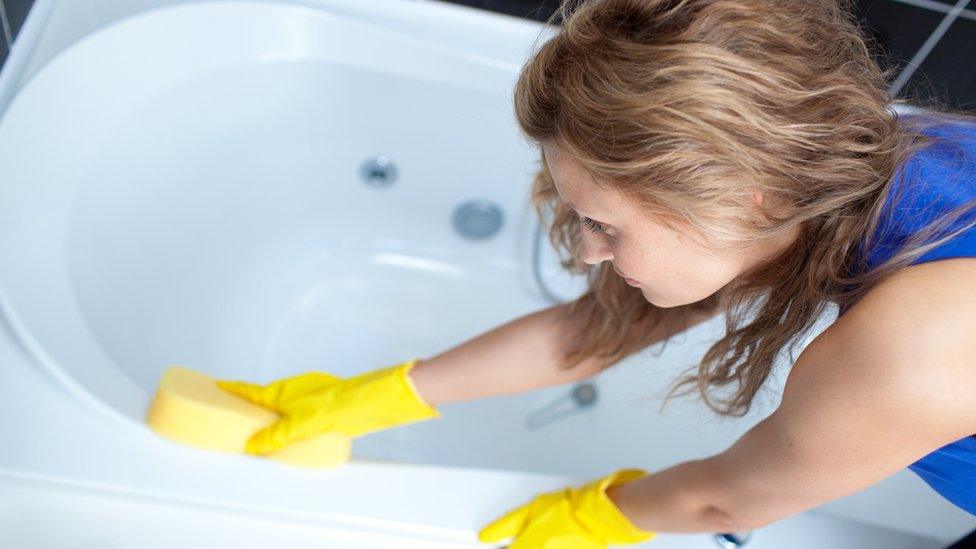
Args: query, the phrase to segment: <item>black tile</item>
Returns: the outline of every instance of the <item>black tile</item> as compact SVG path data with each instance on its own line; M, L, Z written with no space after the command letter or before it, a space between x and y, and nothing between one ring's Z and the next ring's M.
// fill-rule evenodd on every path
M924 104L934 101L954 109L962 109L976 111L976 21L965 19L957 19L929 54L909 81L900 95L911 98L913 103Z
M34 0L2 0L5 5L9 23L11 28L12 37L15 39L21 29Z
M973 530L972 532L960 539L955 542L950 546L946 547L946 549L964 549L973 547L976 543L976 530Z
M543 22L547 20L554 12L558 10L559 0L443 0L451 3L469 6Z
M895 0L854 0L852 6L874 56L883 69L893 68L890 78L891 83L911 59L945 16L943 12L919 7ZM969 74L956 76L965 65L967 55L971 66L976 58L974 42L976 35L976 21L960 18L922 65L899 95L917 98L912 102L923 103L940 99L953 108L974 109L974 83ZM447 2L545 22L559 8L560 0L441 0ZM955 0L939 0L948 5L955 5ZM32 0L5 0L28 3Z
M899 71L910 60L943 18L945 14L937 11L925 9L891 0L857 0L854 4L854 14L858 19L865 34L869 41L869 45L879 65L884 69L894 67ZM896 71L890 77L892 81L898 76Z

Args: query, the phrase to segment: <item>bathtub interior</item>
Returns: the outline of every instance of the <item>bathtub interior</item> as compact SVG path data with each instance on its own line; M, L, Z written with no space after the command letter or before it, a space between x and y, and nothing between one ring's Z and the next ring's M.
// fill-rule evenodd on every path
M510 109L511 73L421 41L298 6L246 3L249 9L226 9L214 2L215 17L200 17L198 4L134 17L85 38L46 66L10 107L0 129L8 165L17 166L3 187L3 247L21 260L1 268L5 310L38 354L91 395L132 419L140 420L164 366L176 362L217 375L261 381L317 367L345 376L429 353L545 303L533 297L521 255L529 227L527 200L532 151L515 130ZM503 229L492 239L470 240L455 233L450 222L454 208L472 198L493 201L504 213ZM376 154L395 161L399 177L388 189L366 185L360 177L361 164ZM168 34L179 28L178 43Z
M529 267L535 223L527 195L538 157L514 126L510 96L515 74L494 64L337 17L282 4L216 2L170 8L131 18L84 39L47 65L18 96L0 125L0 161L18 166L2 189L0 251L21 260L0 265L3 311L39 363L68 388L111 417L139 424L164 367L178 363L216 376L259 382L314 369L347 376L418 356L427 358L518 316L549 305L535 285ZM573 413L568 386L451 405L444 418L361 437L354 444L353 458L589 475L602 474L608 447L622 460L646 463L648 447L674 437L674 425L656 418L656 405L633 406L675 370L644 371L638 384L623 371L606 373L597 404L535 431L525 428L526 417L554 402ZM463 239L452 228L453 209L471 198L492 201L504 212L502 231L486 240ZM697 426L709 432L653 454L662 463L720 450L736 433L714 423ZM399 178L386 189L367 185L360 178L361 163L379 153L396 162ZM558 271L557 259L544 238L543 272L550 290L567 299L582 289L581 281ZM650 422L641 440L631 440L639 424ZM180 29L180 45L171 48L172 29Z
M87 322L109 355L143 388L153 387L166 361L198 365L217 376L246 376L261 382L310 369L327 369L343 377L404 357L429 353L491 321L508 317L531 301L517 274L523 269L516 247L525 177L514 163L498 162L518 152L499 132L478 121L503 119L504 107L493 94L346 69L289 62L231 68L187 81L146 103L92 158L74 199L67 225L68 266L75 296ZM453 210L468 199L495 201L508 213L504 230L492 240L468 240L455 233L451 223ZM398 177L388 189L369 186L360 177L360 165L375 154L386 154L396 163Z
M6 317L38 363L76 395L113 418L140 423L164 367L178 363L216 376L262 382L315 368L346 376L416 357L430 357L513 318L549 305L535 284L529 265L536 224L527 196L538 157L514 126L510 94L517 73L502 64L479 62L465 53L328 13L287 4L256 2L204 2L152 11L117 23L81 40L45 66L16 98L0 124L0 162L13 168L0 188L0 252L19 261L0 263L0 304ZM566 386L451 405L446 417L358 438L352 457L583 475L603 474L609 447L620 462L668 464L722 450L753 418L730 426L708 417L694 401L670 420L658 414L657 402L634 403L657 394L702 348L698 331L669 343L670 360L635 354L629 362L655 360L656 369L618 366L600 377L597 404L575 411ZM492 201L504 213L502 229L484 241L462 238L452 228L453 209L471 198ZM550 290L567 300L582 291L582 281L559 271L558 259L543 237L542 271ZM389 188L366 185L359 176L362 163L377 154L395 161L399 176ZM526 429L526 417L553 403L570 414L540 429Z

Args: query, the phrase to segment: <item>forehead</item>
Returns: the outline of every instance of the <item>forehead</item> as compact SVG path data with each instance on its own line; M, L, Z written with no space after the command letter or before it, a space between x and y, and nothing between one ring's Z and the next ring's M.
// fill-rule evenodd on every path
M544 159L557 191L563 202L577 210L602 211L625 206L621 198L609 188L600 187L590 174L584 171L572 158L550 142L546 142L542 148Z
M543 156L551 174L560 184L565 183L570 186L575 186L584 180L589 183L590 178L577 164L570 156L566 154L558 147L550 142L546 142L542 147Z

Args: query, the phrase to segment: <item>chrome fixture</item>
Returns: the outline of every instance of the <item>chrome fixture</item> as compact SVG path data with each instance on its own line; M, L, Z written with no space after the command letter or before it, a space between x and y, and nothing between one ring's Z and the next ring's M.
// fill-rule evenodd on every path
M375 187L386 187L392 184L396 180L398 173L396 167L388 157L382 156L376 156L365 161L360 168L360 174L365 183Z
M531 430L535 430L564 417L583 410L591 406L596 402L598 394L595 384L591 382L583 382L578 384L570 391L569 395L560 396L551 402L532 412L526 418L526 427Z

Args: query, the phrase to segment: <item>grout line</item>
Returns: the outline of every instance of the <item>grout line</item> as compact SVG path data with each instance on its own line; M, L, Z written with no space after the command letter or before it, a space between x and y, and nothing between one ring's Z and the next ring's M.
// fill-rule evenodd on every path
M953 7L945 3L932 0L889 0L896 2L934 11L936 11L948 14L952 11ZM976 10L970 9L964 9L959 15L959 17L972 20L976 20Z
M8 53L12 47L13 39L12 34L10 28L6 11L5 4L4 0L0 0L0 22L2 22L3 33L7 44Z
M889 96L894 97L897 95L926 58L961 12L967 7L971 0L958 0L949 12L930 35L908 63L902 70L896 79L889 88Z

